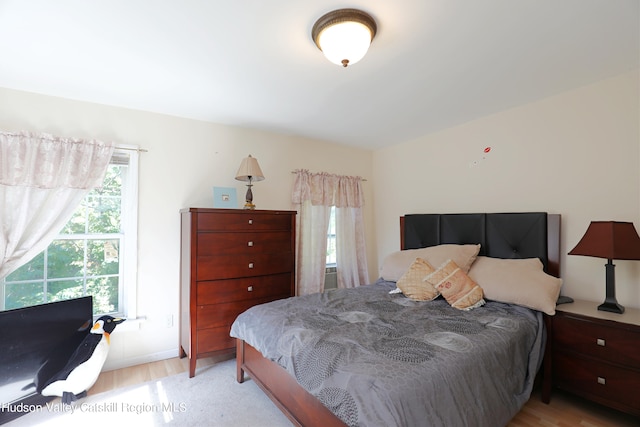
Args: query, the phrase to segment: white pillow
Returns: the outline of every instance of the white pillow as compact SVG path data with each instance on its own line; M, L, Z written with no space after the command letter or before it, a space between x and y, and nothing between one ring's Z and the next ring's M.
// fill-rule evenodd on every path
M538 258L522 259L503 259L478 256L468 273L470 277L483 288L485 299L515 304L541 311L549 315L554 315L556 304L562 284L562 280L547 274L543 270L543 264Z
M390 254L384 259L380 272L381 277L385 280L395 282L407 271L416 258L421 258L425 260L433 266L439 266L449 259L453 260L466 274L476 258L480 249L480 245L466 245L444 244L425 248L397 251Z

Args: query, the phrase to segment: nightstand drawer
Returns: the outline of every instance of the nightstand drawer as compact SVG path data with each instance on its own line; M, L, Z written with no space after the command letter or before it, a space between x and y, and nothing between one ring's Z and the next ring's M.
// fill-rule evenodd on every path
M624 329L620 327L597 324L591 321L559 313L554 320L554 345L559 349L565 349L603 360L634 367L640 369L640 333Z
M640 413L640 395L638 391L640 387L640 371L629 370L593 360L580 358L574 355L561 352L554 352L553 367L555 382L558 387L565 388L583 396L618 409Z
M230 233L222 232L218 233L208 232L199 233L197 245L197 254L200 256L225 254L228 255L237 254L260 253L272 252L293 251L291 233L287 231L280 231L270 232L236 232Z

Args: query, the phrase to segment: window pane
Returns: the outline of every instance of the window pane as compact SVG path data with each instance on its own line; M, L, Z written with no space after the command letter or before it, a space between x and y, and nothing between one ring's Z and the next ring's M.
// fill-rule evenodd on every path
M327 249L326 264L329 265L336 264L336 240L335 236L329 236L328 239L327 245Z
M96 195L87 197L88 221L88 233L120 233L120 228L121 198L107 197Z
M5 280L8 282L15 281L33 280L44 279L44 252L42 252L39 254L26 264L20 267L16 270L7 276Z
M94 314L103 313L110 313L119 311L119 307L118 303L119 295L118 283L119 283L118 277L99 277L87 281L87 294L88 294L93 296L93 306Z
M44 302L43 296L44 284L43 282L34 282L30 283L14 283L5 285L5 309L9 310L10 309L18 308L40 304Z
M87 268L86 272L87 276L96 276L110 274L119 274L119 240L89 240L87 243Z
M336 234L335 211L335 207L331 207L327 237L327 246L326 265L336 265L337 261L336 252Z
M115 196L120 197L122 193L122 171L126 166L122 165L110 164L105 175L105 177L101 187L97 188L92 191L92 194L95 194L103 196Z
M86 229L87 209L86 200L83 200L80 205L76 210L73 215L69 221L64 227L60 234L84 234Z
M54 278L65 278L82 277L84 265L84 240L54 240L48 248L47 270L49 279Z
M83 279L77 279L75 280L48 281L47 288L47 302L57 301L80 297L84 295L83 283Z

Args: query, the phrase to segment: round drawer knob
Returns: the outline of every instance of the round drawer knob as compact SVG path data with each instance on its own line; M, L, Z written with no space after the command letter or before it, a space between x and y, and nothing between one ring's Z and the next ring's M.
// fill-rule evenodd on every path
M249 247L253 247L254 244L253 241L249 241L248 244Z
M251 269L255 268L254 267L254 263L249 263L248 267Z
M252 292L253 290L253 286L249 286L247 289L248 292Z

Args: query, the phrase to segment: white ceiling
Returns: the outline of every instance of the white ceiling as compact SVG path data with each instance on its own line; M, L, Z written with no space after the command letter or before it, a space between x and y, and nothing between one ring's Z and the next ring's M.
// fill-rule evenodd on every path
M286 133L362 147L376 148L402 142L640 67L640 2L636 0L247 0L0 0L0 87L214 122ZM310 33L315 20L328 11L346 7L358 7L375 17L379 31L365 59L345 69L329 63L311 40Z

